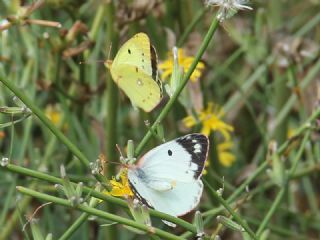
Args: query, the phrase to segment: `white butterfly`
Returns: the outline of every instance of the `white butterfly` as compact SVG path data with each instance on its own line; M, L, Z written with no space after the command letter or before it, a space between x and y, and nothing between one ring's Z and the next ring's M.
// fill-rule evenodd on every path
M203 189L203 184L200 178L207 158L209 146L208 138L204 135L195 133L184 136L163 144L146 153L136 164L129 167L128 172L128 178L130 186L135 196L141 203L145 204L149 207L174 216L181 216L193 210L199 204Z

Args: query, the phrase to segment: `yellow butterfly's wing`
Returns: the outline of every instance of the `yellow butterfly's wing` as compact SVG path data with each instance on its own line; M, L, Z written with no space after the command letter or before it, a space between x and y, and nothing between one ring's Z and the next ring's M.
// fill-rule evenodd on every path
M157 83L149 76L143 72L139 72L139 67L138 70L135 66L124 64L120 65L122 66L117 67L117 71L119 71L115 79L115 81L118 85L125 93L129 98L132 104L135 106L142 108L145 112L149 112L155 108L159 103L162 97L162 93L161 89Z
M162 83L158 77L157 64L157 56L154 48L150 43L150 41L147 35L143 33L138 33L126 42L120 49L110 67L111 74L113 79L126 94L130 99L133 105L137 106L148 112L152 110L160 101L162 97Z

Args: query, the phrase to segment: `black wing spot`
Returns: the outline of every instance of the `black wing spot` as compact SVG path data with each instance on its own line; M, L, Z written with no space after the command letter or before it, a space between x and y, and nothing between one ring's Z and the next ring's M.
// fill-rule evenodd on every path
M131 54L131 50L129 49L128 48L128 53Z
M168 150L168 155L171 156L173 155L171 154L173 154L171 150Z
M138 68L137 67L135 68L136 72L138 72Z

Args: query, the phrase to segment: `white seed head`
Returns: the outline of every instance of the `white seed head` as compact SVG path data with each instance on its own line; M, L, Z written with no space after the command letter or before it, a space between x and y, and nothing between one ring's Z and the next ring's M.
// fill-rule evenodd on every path
M218 20L222 22L228 18L232 17L238 10L252 10L252 8L246 5L244 5L248 3L248 0L207 0L207 5L210 6L208 5L219 7L219 8L217 16Z
M9 163L9 158L5 157L3 157L0 164L1 164L2 167L6 167Z

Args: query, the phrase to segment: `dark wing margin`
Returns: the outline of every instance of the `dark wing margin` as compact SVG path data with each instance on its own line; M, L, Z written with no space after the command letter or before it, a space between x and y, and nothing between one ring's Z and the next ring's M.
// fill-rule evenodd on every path
M195 164L197 165L197 169L195 172L194 178L198 180L201 176L205 165L206 158L207 159L209 147L209 141L207 137L205 135L197 133L192 134L186 135L177 139L176 138L176 142L182 146L191 156L191 161Z
M128 180L130 188L131 189L133 193L135 198L139 200L138 201L142 204L143 204L152 209L154 209L154 208L146 199L141 196L134 186L130 181L128 178Z
M157 59L157 54L155 48L151 43L150 45L150 49L151 61L152 77L156 82L160 89L160 97L162 98L163 93L162 84L161 80L159 79L157 66L158 62Z

